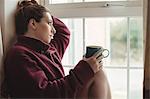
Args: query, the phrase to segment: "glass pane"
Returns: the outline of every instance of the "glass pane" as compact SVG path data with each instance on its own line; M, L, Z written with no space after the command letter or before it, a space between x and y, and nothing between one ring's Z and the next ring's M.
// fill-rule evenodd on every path
M109 64L125 66L127 65L127 18L111 18L109 19L110 35L110 42L111 54L110 52L111 56L111 63Z
M130 70L130 91L129 96L130 94L130 99L142 99L142 95L143 91L142 93L143 83L143 69L138 70L136 69L132 70Z
M112 99L127 99L127 71L124 69L106 69L106 72L109 83L111 89ZM131 99L135 99L137 98L133 98Z
M68 47L64 55L62 62L63 65L74 65L78 63L80 59L81 61L83 54L83 23L82 19L62 19L62 20L68 27L71 33L70 42Z
M110 53L109 57L105 59L104 60L104 66L126 66L127 64L127 18L86 18L85 21L85 44L86 46L90 45L94 45L103 46L105 48L109 49Z
M137 67L138 66L143 67L143 31L142 26L143 28L142 19L143 18L130 18L130 65L133 66Z

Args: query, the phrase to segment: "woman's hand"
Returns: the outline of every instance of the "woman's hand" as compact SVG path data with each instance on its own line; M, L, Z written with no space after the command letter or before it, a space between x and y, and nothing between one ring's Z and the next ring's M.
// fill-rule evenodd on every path
M97 51L94 55L88 58L87 59L84 55L83 60L86 61L88 63L94 72L95 73L99 71L102 67L103 65L102 61L103 55L99 52L101 51Z

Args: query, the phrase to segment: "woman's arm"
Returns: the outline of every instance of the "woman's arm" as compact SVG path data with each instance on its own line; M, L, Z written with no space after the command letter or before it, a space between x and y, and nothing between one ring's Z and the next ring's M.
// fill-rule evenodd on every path
M54 36L54 40L53 38L50 44L56 48L61 58L62 58L67 47L69 43L70 37L70 32L66 25L60 20L58 18L52 17L53 19L53 23L54 27L56 30L56 32Z

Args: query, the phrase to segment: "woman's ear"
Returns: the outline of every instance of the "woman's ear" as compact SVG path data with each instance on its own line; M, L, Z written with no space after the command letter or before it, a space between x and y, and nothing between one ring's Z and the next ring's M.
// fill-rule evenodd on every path
M36 20L34 19L30 19L29 22L29 28L33 30L36 30L37 26L36 25Z

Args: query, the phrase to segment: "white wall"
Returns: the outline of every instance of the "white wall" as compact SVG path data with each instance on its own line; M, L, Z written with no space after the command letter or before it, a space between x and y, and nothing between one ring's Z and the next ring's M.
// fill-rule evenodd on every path
M4 52L7 50L8 46L12 43L11 40L13 37L15 33L14 32L14 14L18 0L0 0L3 1L3 4L0 5L3 5L2 12L4 13L1 15L2 21L2 25L1 23L2 29L3 42L4 48Z
M13 15L15 11L18 0L0 0L0 24L1 28L0 35L0 85L1 85L1 81L2 83L4 77L3 72L3 67L2 63L3 64L2 60L4 57L4 53L5 55L7 48L8 50L8 45L9 47L12 43L12 39L14 36L14 19ZM1 89L1 86L0 87Z

